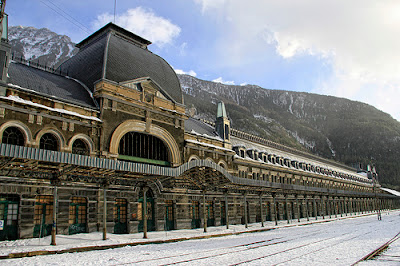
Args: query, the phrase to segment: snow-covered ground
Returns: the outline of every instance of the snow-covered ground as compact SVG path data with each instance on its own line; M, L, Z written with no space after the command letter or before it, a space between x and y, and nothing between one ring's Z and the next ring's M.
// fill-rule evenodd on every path
M0 260L0 264L15 265L122 265L162 265L176 263L184 263L192 265L230 265L243 263L247 265L275 265L279 264L292 265L351 265L396 235L400 230L400 210L382 214L382 220L378 221L376 215L368 215L359 217L351 216L346 219L327 219L326 222L303 225L306 221L299 223L294 220L290 227L282 220L276 229L263 232L240 234L214 238L188 240L174 243L141 245L97 251L40 256L18 259ZM231 225L229 231L223 227L208 227L208 233L203 233L202 229L161 232L149 232L147 241L142 239L143 234L118 235L108 234L108 240L103 241L101 233L80 234L71 236L57 235L57 246L49 246L50 238L20 240L0 242L0 255L19 252L43 250L60 250L74 247L104 245L171 239L239 232L260 229L260 224L251 224L247 230L241 225ZM395 242L391 248L385 254L391 251L390 256L400 256L400 243ZM362 264L375 265L378 261L385 265L399 265L399 262L374 260ZM272 222L267 222L265 228L276 228Z

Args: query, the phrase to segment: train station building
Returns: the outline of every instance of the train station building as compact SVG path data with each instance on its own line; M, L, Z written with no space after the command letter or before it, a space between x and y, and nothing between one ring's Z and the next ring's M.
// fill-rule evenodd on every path
M151 42L114 24L110 23L77 44L80 52L54 69L12 56L7 37L7 29L3 30L0 52L0 218L5 226L0 232L0 240L39 237L51 234L52 230L59 234L71 234L99 231L120 234L161 230L173 230L233 224L245 224L258 222L344 215L399 207L399 198L388 190L382 189L377 181L377 174L374 168L358 169L302 151L298 150L232 128L223 101L217 104L215 121L198 120L188 116L179 80L174 70L164 59L148 50Z

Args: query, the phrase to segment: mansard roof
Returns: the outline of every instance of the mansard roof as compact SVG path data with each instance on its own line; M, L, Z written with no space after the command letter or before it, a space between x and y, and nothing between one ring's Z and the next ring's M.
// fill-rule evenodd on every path
M203 122L199 120L192 118L188 118L185 122L185 132L200 135L202 135L206 137L217 138L218 134L215 132L215 128L210 125Z
M9 85L19 87L23 90L28 90L34 93L62 101L85 107L93 108L97 108L97 107L87 88L82 84L73 79L36 68L19 63L11 62L8 70L9 80Z
M83 41L79 44L80 50L75 56L65 62L59 67L63 72L67 72L69 76L73 77L81 81L89 88L93 91L95 82L104 79L116 82L122 82L136 79L144 77L149 77L157 83L175 102L183 104L183 97L182 92L178 78L175 72L172 68L164 59L148 50L147 46L150 42L111 23L110 23Z

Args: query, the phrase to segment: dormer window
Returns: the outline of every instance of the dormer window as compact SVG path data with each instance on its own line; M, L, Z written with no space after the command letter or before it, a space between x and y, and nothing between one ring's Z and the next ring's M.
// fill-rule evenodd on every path
M245 158L245 150L243 146L236 146L234 147L233 148L233 149L236 153L237 155L243 158Z
M248 156L252 159L254 159L254 151L252 150L247 150L246 152Z
M254 156L253 159L257 160L259 155L259 152L257 151L253 151Z
M259 160L260 158L263 162L267 162L268 158L267 160L267 155L263 152L261 153L259 153Z

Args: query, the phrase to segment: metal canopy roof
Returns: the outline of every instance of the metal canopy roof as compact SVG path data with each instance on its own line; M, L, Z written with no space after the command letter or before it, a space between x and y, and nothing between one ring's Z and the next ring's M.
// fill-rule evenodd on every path
M358 196L372 196L372 193L357 192L306 186L276 183L239 177L232 175L222 167L208 160L195 160L185 163L178 167L174 168L93 157L74 154L13 145L0 143L0 175L14 177L18 177L93 183L107 185L117 185L134 186L151 181L159 181L163 186L172 188L176 187L200 190L227 190L261 192L309 193L316 194L325 194L343 196L347 195ZM391 195L379 194L387 197Z

